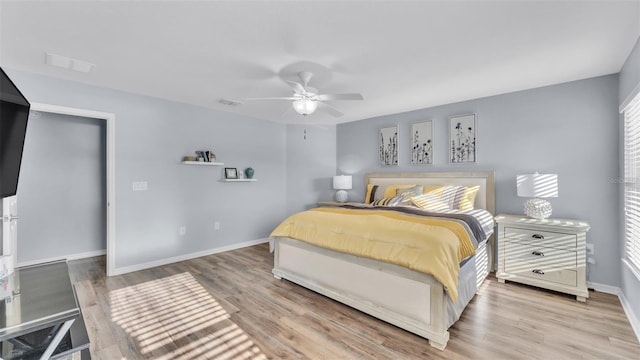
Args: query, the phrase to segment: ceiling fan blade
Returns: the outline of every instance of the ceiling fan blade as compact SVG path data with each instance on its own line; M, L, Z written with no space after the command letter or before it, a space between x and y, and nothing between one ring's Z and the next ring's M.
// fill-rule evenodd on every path
M286 117L287 116L291 113L295 113L293 106L290 104L288 105L287 105L286 109L280 116L281 119Z
M286 81L294 90L297 94L306 94L307 92L303 85L299 83L294 81L286 80Z
M298 77L300 78L302 82L304 87L306 87L313 76L313 73L305 71L303 71L298 73Z
M318 102L319 107L320 107L332 116L335 117L340 117L344 115L344 114L326 103Z
M321 94L317 95L317 99L321 101L332 100L363 100L363 96L361 94L357 93L347 93L343 94Z
M292 97L262 97L260 98L245 98L246 101L253 101L272 100L286 100L290 101L299 99Z

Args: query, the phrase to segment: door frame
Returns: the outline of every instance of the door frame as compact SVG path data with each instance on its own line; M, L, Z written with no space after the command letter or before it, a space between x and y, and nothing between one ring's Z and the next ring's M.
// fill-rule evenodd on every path
M107 199L106 220L106 250L107 276L111 276L114 272L115 266L115 114L84 109L39 103L31 103L30 110L49 113L65 115L105 120L106 124L106 195Z
M2 235L2 255L12 255L11 266L16 268L17 260L16 252L17 246L17 241L16 243L17 234L11 234L11 230L12 222L18 220L18 218L13 216L11 209L11 203L15 203L17 198L15 194L13 196L2 198L2 220L3 224ZM6 216L10 217L7 220Z

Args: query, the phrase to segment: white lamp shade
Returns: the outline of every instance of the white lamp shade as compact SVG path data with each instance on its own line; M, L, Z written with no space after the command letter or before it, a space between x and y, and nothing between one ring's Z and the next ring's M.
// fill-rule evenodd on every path
M553 197L558 197L558 178L557 174L541 174L536 173L532 174L517 175L517 196L520 197L544 198Z
M293 106L296 112L297 112L302 115L308 115L314 113L318 106L318 104L316 101L305 99L300 99L302 100L297 100L293 102Z
M333 189L338 190L348 190L352 189L352 176L340 175L338 176L333 176Z

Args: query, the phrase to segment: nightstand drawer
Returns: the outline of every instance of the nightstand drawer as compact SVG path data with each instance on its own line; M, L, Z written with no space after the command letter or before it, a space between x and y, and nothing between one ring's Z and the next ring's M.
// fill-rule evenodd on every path
M577 236L574 234L568 234L556 232L533 230L535 229L527 229L512 227L504 227L504 237L524 244L566 249L575 249L577 245Z
M543 268L537 267L530 264L522 264L518 267L517 271L511 270L509 274L539 280L543 280L548 282L570 286L577 286L577 271L569 270L546 270Z
M574 270L577 266L577 253L574 251L538 246L524 245L520 243L511 241L506 241L504 245L506 265L506 271L510 271L509 263L516 267L523 263L529 263L535 266L542 267L549 269L569 269Z

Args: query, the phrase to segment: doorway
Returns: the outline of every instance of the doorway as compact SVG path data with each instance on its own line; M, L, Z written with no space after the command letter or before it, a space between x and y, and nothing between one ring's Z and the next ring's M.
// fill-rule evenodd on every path
M110 275L113 271L115 263L113 241L115 226L115 191L114 168L115 150L114 129L115 115L113 114L81 109L71 108L45 104L31 103L31 112L46 114L56 117L57 116L66 119L67 124L80 123L78 124L86 123L96 125L104 134L102 142L103 154L102 164L98 170L104 176L99 189L102 209L94 209L101 214L103 221L100 221L100 227L102 242L106 241L107 265L107 275ZM46 218L47 214L46 211L52 212L56 212L55 208L40 212L32 212L32 214L38 213L39 220L45 222L52 219ZM74 176L63 169L53 169L50 174L57 174L60 176ZM40 172L42 179L38 180L38 185L47 188L47 178L41 175L46 174L46 169L43 169L45 172ZM30 218L29 230L38 225L38 219ZM12 248L8 252L14 254L14 259L21 256L15 252L20 250L20 246ZM74 221L71 217L63 222L82 227L84 225ZM40 147L39 153L46 157L47 155L46 148ZM76 191L75 186L67 187L67 191ZM72 165L82 166L82 161L80 161ZM40 194L47 194L46 189ZM72 226L68 231L75 231ZM57 256L52 257L44 260L51 260ZM86 252L89 256L91 256L91 252ZM58 227L58 233L60 233L60 227ZM3 247L6 245L3 240ZM60 201L60 197L59 199L53 201ZM90 133L84 132L85 135ZM34 195L30 193L29 196Z

